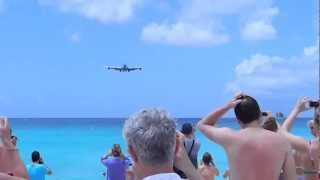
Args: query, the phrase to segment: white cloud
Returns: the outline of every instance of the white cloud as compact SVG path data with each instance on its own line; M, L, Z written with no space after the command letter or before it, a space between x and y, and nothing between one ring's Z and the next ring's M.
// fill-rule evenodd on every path
M193 24L190 24L182 22L179 22L175 24L160 24L154 23L144 27L142 34L142 38L143 40L155 43L165 43L177 45L215 45L227 43L229 39L228 35L221 33L219 33L214 30L214 26L210 25L197 26Z
M235 24L239 24L238 21L242 20L244 24L244 30L241 30L245 40L263 40L275 38L277 33L275 28L272 23L272 19L278 14L279 10L273 6L273 0L223 0L186 0L181 3L176 15L168 18L173 23L168 23L154 22L146 25L141 34L143 40L152 42L179 45L195 45L199 46L204 45L218 45L226 43L231 39L226 26L221 22L228 18Z
M318 48L315 44L315 46L305 47L304 50L304 54L305 56L309 56L313 57L318 56L319 50L319 46Z
M74 43L79 43L81 41L81 37L79 33L75 32L76 33L72 33L70 37L70 41Z
M76 13L88 18L97 20L103 23L116 22L123 22L129 20L134 14L135 10L137 6L142 0L39 0L40 4L46 6L53 6L58 8L64 12L69 12Z
M261 10L254 15L254 16L250 18L252 19L247 21L243 27L241 32L242 36L245 40L255 41L262 40L268 40L273 39L277 36L277 31L273 25L272 22L273 19L279 12L278 8L272 7L273 8L269 8Z
M254 94L271 95L278 92L285 92L287 96L294 92L306 92L316 88L319 77L319 72L317 64L318 57L317 54L319 49L315 47L307 47L302 55L287 58L257 54L253 55L248 59L243 60L235 69L235 80L227 84L227 90L233 92L242 91Z

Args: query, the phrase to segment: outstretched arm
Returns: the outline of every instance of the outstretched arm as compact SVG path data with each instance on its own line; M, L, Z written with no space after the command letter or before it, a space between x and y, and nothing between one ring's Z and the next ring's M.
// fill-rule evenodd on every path
M296 105L288 117L283 124L282 123L281 129L285 131L290 131L292 127L294 122L297 118L300 113L305 111L309 109L306 109L305 105L308 101L309 102L308 98L304 97L304 98L299 99Z
M309 147L308 141L301 137L294 135L288 131L292 130L291 129L295 121L300 113L307 110L305 106L305 104L309 101L308 98L304 97L299 100L295 107L290 114L281 127L281 131L280 132L288 139L291 144L292 148L305 153L308 153Z
M237 99L242 95L238 95L229 102L228 104L214 112L210 114L209 115L198 122L197 126L207 137L215 142L224 146L232 142L233 138L233 132L231 129L227 128L219 128L215 126L218 120L226 113L231 109L235 107L237 104L241 102L241 100Z
M184 146L184 135L179 132L177 132L176 144L176 148L174 164L177 168L183 171L188 178L190 180L203 180L203 179L199 172L197 171L192 163L189 158Z

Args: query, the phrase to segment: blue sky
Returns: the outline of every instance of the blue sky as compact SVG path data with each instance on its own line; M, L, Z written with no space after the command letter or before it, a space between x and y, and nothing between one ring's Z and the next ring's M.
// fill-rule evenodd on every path
M319 78L317 36L317 1L305 1L241 0L237 1L227 0L179 0L175 1L151 0L31 0L27 1L17 0L0 0L0 78L2 85L0 89L0 114L12 117L125 117L144 107L161 107L167 109L174 115L180 117L199 117L222 105L238 91L244 91L256 97L264 110L289 112L298 97L307 96L314 98L318 96L317 82ZM104 69L105 65L120 66L124 64L144 67L143 72L123 73L111 72Z

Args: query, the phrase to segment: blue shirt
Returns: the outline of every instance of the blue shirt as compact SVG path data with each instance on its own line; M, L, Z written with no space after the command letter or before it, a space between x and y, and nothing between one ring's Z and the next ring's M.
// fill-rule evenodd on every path
M31 180L45 180L45 175L48 174L48 169L42 164L33 163L33 164L28 165L27 168L30 179Z
M107 168L107 180L125 180L126 178L126 172L129 165L129 160L124 159L117 157L113 157L111 156L105 159L102 159L102 164L106 166Z

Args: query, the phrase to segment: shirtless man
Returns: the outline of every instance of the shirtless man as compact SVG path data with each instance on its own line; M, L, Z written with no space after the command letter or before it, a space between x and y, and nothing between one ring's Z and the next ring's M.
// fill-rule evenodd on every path
M261 128L259 124L259 120L261 117L261 112L258 103L252 97L242 94L240 94L234 98L226 105L202 119L198 124L198 128L210 139L223 146L227 153L229 161L231 177L232 180L278 180L282 169L283 170L284 180L295 180L296 176L294 162L291 152L291 147L286 138L279 134ZM235 114L242 129L238 131L227 128L220 128L215 126L220 118L232 108L234 108Z
M304 180L318 180L319 174L318 169L319 171L319 161L320 163L319 155L320 151L319 136L319 124L320 118L318 113L311 127L314 128L311 132L315 135L316 138L310 141L298 136L294 135L289 132L294 122L297 118L300 113L307 110L306 105L310 100L307 98L301 98L281 127L281 132L290 142L293 148L301 154L302 160L302 166L304 174Z

